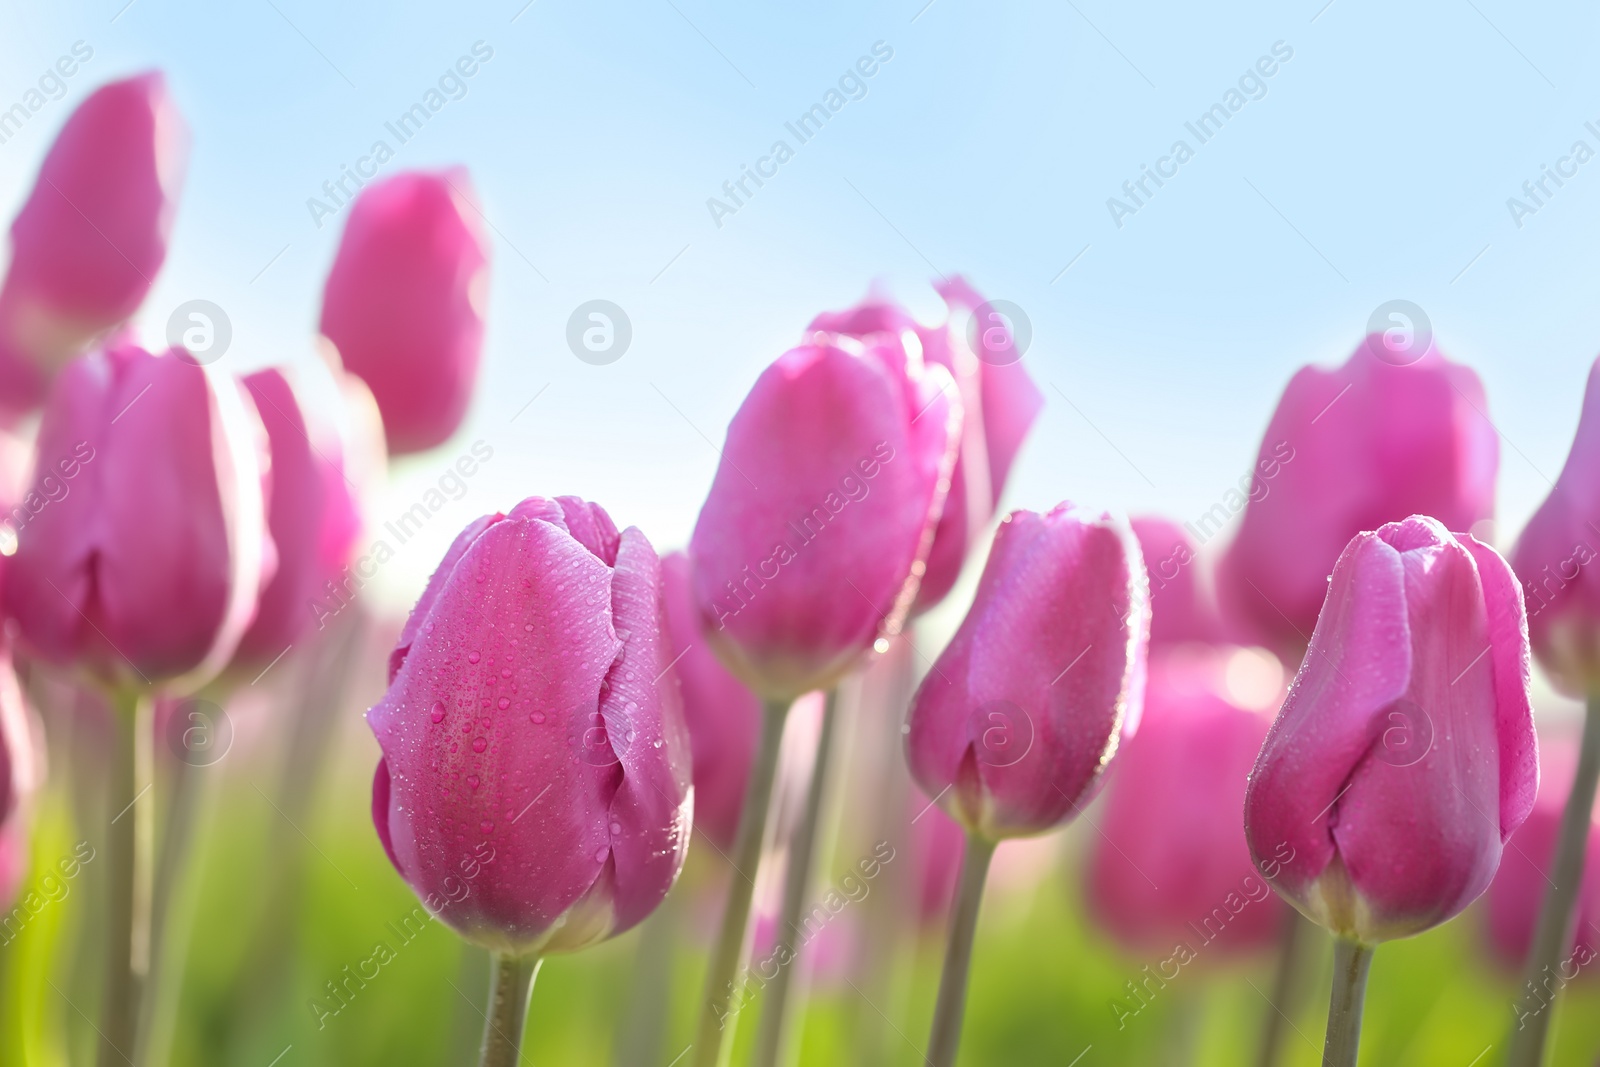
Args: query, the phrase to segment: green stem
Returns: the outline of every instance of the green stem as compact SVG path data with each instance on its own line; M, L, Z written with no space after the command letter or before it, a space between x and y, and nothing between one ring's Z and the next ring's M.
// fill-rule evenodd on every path
M135 963L141 937L148 937L148 913L140 915L141 904L148 908L149 895L139 890L140 874L148 872L148 862L140 862L139 850L150 842L139 831L138 736L147 719L148 700L125 688L111 694L110 722L113 736L106 796L107 904L108 908L98 1061L101 1067L113 1067L132 1062L138 1023L141 980Z
M779 936L789 938L790 951L797 956L799 951L800 919L815 859L818 826L830 775L839 691L835 688L827 693L822 724L804 811L788 848L785 879L777 929ZM760 1067L774 1067L780 1059L789 1011L789 995L797 960L782 966L765 988L754 1062Z
M1537 988L1543 984L1548 974L1558 969L1574 938L1576 926L1576 898L1582 882L1587 842L1600 770L1600 693L1589 698L1576 773L1564 810L1550 880L1525 965L1525 981ZM1538 1067L1543 1061L1552 1011L1544 1010L1528 1018L1512 1035L1507 1067Z
M1293 908L1284 908L1283 924L1281 929L1276 967L1269 1004L1264 1015L1264 1027L1257 1059L1257 1067L1274 1067L1280 1057L1283 1042L1296 1007L1299 974L1303 968L1308 948L1311 944L1312 924Z
M206 790L205 769L178 758L166 768L171 795L165 806L164 827L155 865L151 898L148 969L139 1025L135 1063L142 1065L166 1063L180 995L178 977L188 941L192 907L174 908L190 863ZM179 700L169 714L186 715L193 703L189 699Z
M929 1067L954 1067L959 1045L977 917L988 869L997 844L969 833L966 840L957 894L950 918L948 941L927 1055Z
M1335 943L1334 970L1328 1021L1323 1058L1323 1067L1356 1067L1366 982L1374 947L1341 936Z
M744 984L743 966L748 949L751 902L764 838L788 702L767 701L758 751L750 772L735 841L729 895L706 980L705 995L706 1006L698 1024L693 1057L694 1067L723 1067L730 1052L733 1026L739 1010L733 1005Z
M515 1067L519 1060L521 1044L534 981L542 961L538 955L515 955L497 952L491 954L491 972L490 997L480 1055L480 1067Z

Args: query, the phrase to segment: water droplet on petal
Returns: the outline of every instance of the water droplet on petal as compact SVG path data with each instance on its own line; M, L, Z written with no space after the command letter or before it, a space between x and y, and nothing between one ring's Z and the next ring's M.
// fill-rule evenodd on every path
M484 752L487 746L486 738L478 737L472 743L473 752L480 753Z
M489 820L483 820L480 824L480 830L485 836L491 833L493 829L493 823Z
M471 651L467 656L469 663L475 664L479 662L481 657L479 651Z
M445 716L445 708L442 702L436 702L433 706L430 715L431 721L436 724L442 722Z
M536 711L530 714L530 720L535 724L542 724L546 719L545 713Z
M510 699L506 697L499 698L498 705L499 709L504 710L508 708L510 703Z
M476 775L471 775L466 779L467 785L473 790L478 790L480 783L480 778Z
M596 862L604 863L609 853L609 848L601 848L596 851L595 858Z

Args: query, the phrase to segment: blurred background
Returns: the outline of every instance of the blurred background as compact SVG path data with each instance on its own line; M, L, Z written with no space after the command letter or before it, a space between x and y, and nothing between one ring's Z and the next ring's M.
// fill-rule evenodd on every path
M1501 447L1497 541L1506 546L1551 485L1571 441L1584 375L1598 348L1600 161L1589 161L1530 214L1507 206L1600 120L1590 46L1600 18L1591 6L1476 0L1395 7L1362 0L1228 6L930 2L755 5L679 0L323 4L304 0L59 2L0 4L0 107L9 107L81 41L93 54L54 98L0 143L0 206L14 212L71 108L103 81L159 66L193 131L190 165L166 265L135 324L152 341L186 300L211 300L232 323L226 369L313 360L320 293L347 214L307 204L382 139L395 150L380 174L459 163L470 167L494 259L482 380L466 426L446 446L395 462L376 521L404 512L477 440L494 456L362 592L374 615L398 620L461 525L530 494L583 493L666 549L685 542L714 471L725 425L754 378L821 309L848 306L877 284L931 321L943 313L929 280L957 273L1022 310L1033 337L1025 359L1047 402L1008 486L1007 505L1044 509L1064 498L1185 521L1206 513L1247 470L1275 399L1295 367L1345 359L1381 304L1403 298L1424 309L1440 349L1482 376ZM281 756L266 707L238 709L233 750L209 771L205 859L188 888L192 918L173 1062L254 1065L465 1062L478 1040L486 974L481 955L434 924L331 1019L309 1005L415 904L383 856L367 815L375 745L359 714L379 694L388 629L372 637L374 653L328 737L331 763L290 834L271 798ZM1086 914L1072 860L1094 842L1093 814L1062 835L1003 847L974 966L965 1063L1151 1064L1175 1027L1196 1027L1199 1063L1233 1064L1258 1031L1271 962L1245 954L1120 1024L1112 1003L1149 963L1116 947ZM1479 911L1386 951L1371 976L1364 1063L1477 1064L1512 1023L1517 977L1486 960ZM936 980L938 927L900 955L886 997L864 993L851 952L818 975L802 1041L804 1063L851 1062L864 1024L889 1036L870 1062L917 1063ZM528 1024L528 1063L622 1063L639 932L546 965ZM52 984L92 905L87 882L1 951L0 1062L65 1063L82 1021ZM1264 55L1279 61L1262 89L1142 204L1123 191L1160 157ZM574 309L596 298L617 304L632 326L628 348L606 366L576 359L565 338ZM1591 1064L1600 1045L1600 994L1579 984L1559 1011L1554 1063ZM275 929L256 882L272 848L304 852L299 917ZM864 55L882 60L864 90L803 145L786 129ZM702 960L692 946L674 955L661 1063L685 1043ZM402 144L387 128L466 54L481 61L460 92ZM731 214L707 206L781 138L796 152ZM54 791L43 810L34 853L52 863L77 841L66 796ZM1318 1063L1326 990L1314 991L1291 1023L1289 1063ZM697 854L674 898L709 931L718 874ZM270 983L243 965L260 937L283 940L287 971ZM924 628L935 648L965 607L959 590ZM1540 719L1559 724L1574 709L1541 689Z

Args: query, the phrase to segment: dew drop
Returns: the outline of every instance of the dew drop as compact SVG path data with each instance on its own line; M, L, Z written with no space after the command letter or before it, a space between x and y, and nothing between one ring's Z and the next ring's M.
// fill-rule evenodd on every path
M499 709L504 710L508 708L510 703L510 699L506 697L501 697L498 702Z
M491 833L493 829L493 823L489 820L483 820L480 824L480 830L485 836Z
M466 780L469 787L473 790L477 790L480 785L480 778L476 775L470 775Z
M612 822L610 826L610 830L613 835L621 834L622 829L620 822Z
M530 720L535 724L542 724L547 719L544 713L539 711L535 711L530 714Z
M595 855L595 861L602 863L606 860L609 850L606 848L599 848Z
M436 702L433 706L430 715L431 721L435 724L442 722L445 716L445 708L442 702Z
M502 678L510 678L512 675L512 670L508 667L502 669L500 673Z
M486 738L478 737L472 743L473 752L480 753L484 752L487 746Z
M479 662L481 658L479 651L471 651L467 656L469 663L475 664Z

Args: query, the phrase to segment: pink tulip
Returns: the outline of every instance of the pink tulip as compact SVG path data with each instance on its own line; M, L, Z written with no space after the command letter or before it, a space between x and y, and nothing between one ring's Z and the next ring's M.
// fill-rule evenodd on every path
M694 592L710 642L730 669L763 698L788 701L804 691L830 688L880 640L896 633L915 594L954 459L960 408L943 367L926 367L898 347L875 345L864 349L842 338L839 344L808 344L787 352L763 372L731 422L718 471L690 543Z
M707 643L693 599L688 557L679 551L662 558L661 566L672 667L678 681L692 749L696 828L703 830L720 850L731 849L742 810L747 780L758 742L762 712L760 701L719 662Z
M252 616L272 548L266 532L261 480L265 434L253 406L232 378L195 365L177 352L157 356L129 345L84 356L65 368L53 387L40 427L33 487L23 501L40 506L18 533L18 549L8 564L4 593L6 611L17 619L24 641L43 658L62 664L78 664L105 682L146 683L186 676L191 683L210 676L229 659Z
M1042 406L1043 399L1020 363L1001 365L977 359L966 342L964 315L982 304L982 299L959 276L938 286L950 312L945 325L925 328L896 303L871 298L846 311L819 315L808 328L808 333L822 332L905 347L916 344L925 362L946 367L958 384L963 410L961 445L912 613L928 610L944 598L956 582L968 553L994 515L1018 449Z
M1485 890L1499 865L1503 844L1531 810L1539 779L1529 691L1529 655L1522 599L1510 569L1496 552L1467 535L1453 535L1436 519L1414 516L1355 537L1338 560L1307 656L1257 759L1246 796L1245 826L1255 864L1287 899L1313 920L1344 937L1368 943L1416 934L1454 916Z
M1224 609L1253 641L1266 644L1289 658L1297 658L1307 642L1327 590L1327 577L1343 546L1356 534L1417 513L1435 516L1449 529L1466 531L1492 515L1499 440L1488 418L1482 385L1472 369L1449 361L1431 346L1417 362L1398 367L1374 354L1383 343L1375 334L1338 369L1302 368L1288 385L1267 429L1246 493L1231 493L1193 524L1198 536L1213 537L1241 507L1244 519L1219 568L1218 583Z
M1549 884L1563 810L1571 788L1577 757L1574 745L1570 743L1541 746L1541 779L1538 795L1525 822L1516 832L1508 852L1486 894L1489 943L1506 967L1520 970L1526 960ZM1562 948L1564 955L1580 944L1591 953L1600 952L1600 824L1592 818L1586 851L1587 861L1576 910L1577 917L1574 942ZM1581 972L1590 975L1600 973L1600 969L1590 967Z
M1150 586L1152 646L1189 642L1210 643L1222 641L1224 628L1204 576L1196 545L1183 526L1158 517L1140 517L1132 520L1131 525L1139 541Z
M267 523L276 552L276 568L271 580L262 590L255 618L239 643L234 662L259 670L293 646L319 618L317 608L324 587L347 562L360 532L359 507L344 467L341 443L332 429L310 418L288 375L271 367L243 379L267 433L270 452L270 491L267 501Z
M1249 773L1268 729L1268 717L1237 705L1229 698L1224 678L1229 649L1163 650L1152 657L1141 730L1119 759L1098 823L1088 870L1088 898L1094 913L1117 940L1135 952L1169 951L1179 941L1197 950L1213 942L1233 953L1271 944L1281 926L1283 907L1254 869L1239 818ZM1152 630L1160 616L1160 607L1153 608Z
M634 926L661 902L681 868L688 843L692 801L689 742L675 685L661 677L671 662L662 628L662 581L654 549L635 527L620 534L601 507L573 498L533 498L469 525L450 548L408 620L392 659L389 691L367 714L383 753L373 784L373 819L390 860L428 908L470 941L511 955L574 950Z
M1526 527L1511 554L1511 561L1525 588L1532 648L1557 689L1580 698L1600 691L1600 579L1592 565L1600 553L1600 401L1600 364L1597 360L1590 373L1576 437L1555 486Z
M9 648L0 650L0 947L13 936L4 923L4 912L16 897L29 866L30 833L33 799L43 776L44 765L38 746L42 740L26 706L11 661Z
M407 172L369 186L355 201L325 289L320 330L337 348L345 368L369 383L382 415L391 454L423 451L447 440L462 423L477 380L488 286L487 250L472 201L472 186L463 167L433 173Z
M41 404L54 373L98 336L130 317L141 304L164 260L187 157L187 130L158 71L107 84L90 95L69 117L42 164L37 184L12 226L12 259L0 296L0 414L11 420Z
M969 613L919 688L913 702L906 745L912 777L970 833L989 840L1043 832L1072 816L1099 790L1105 767L1137 728L1142 705L1149 613L1139 549L1127 524L1064 503L1045 515L1017 510L1002 520Z

